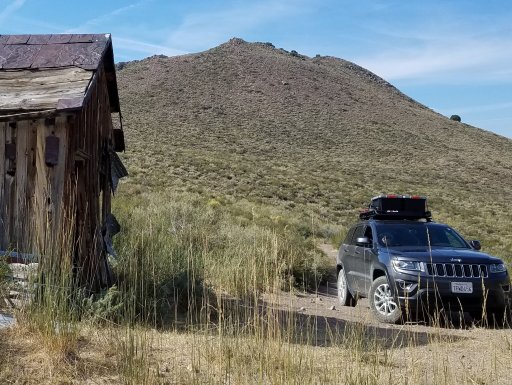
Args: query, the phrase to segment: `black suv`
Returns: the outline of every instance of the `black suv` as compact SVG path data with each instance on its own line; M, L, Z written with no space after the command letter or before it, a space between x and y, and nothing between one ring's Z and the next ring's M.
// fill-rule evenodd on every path
M382 195L372 199L368 210L360 214L361 221L350 229L339 251L337 258L337 286L339 302L346 306L355 306L358 298L368 297L372 311L378 320L389 323L395 323L409 319L415 319L439 310L470 313L475 319L491 314L503 319L508 302L510 287L509 275L503 261L480 251L480 242L474 241L468 242L453 229L447 225L433 222L424 196Z

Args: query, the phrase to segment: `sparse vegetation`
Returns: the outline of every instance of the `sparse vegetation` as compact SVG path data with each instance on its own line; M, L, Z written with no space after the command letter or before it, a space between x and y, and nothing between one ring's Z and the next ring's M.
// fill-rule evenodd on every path
M127 200L119 199L116 203L116 211L120 221L126 225L115 241L119 256L116 266L123 298L129 298L134 302L128 304L139 319L168 319L201 301L203 295L220 291L236 298L251 298L267 291L295 288L302 290L315 289L330 271L330 261L316 249L312 239L301 235L298 229L303 229L297 224L265 213L253 206L249 213L239 206L226 209L200 199L181 198L174 196L141 196Z
M380 193L405 193L427 195L435 218L449 224L471 239L481 239L484 250L511 261L512 241L506 218L512 215L508 202L508 186L512 184L511 164L512 141L466 125L460 125L416 103L376 76L349 62L331 57L295 60L290 55L266 45L245 43L236 38L236 46L229 42L204 53L164 59L152 58L130 65L118 73L128 149L124 160L130 171L125 193L172 191L182 194L192 193L229 202L245 202L277 211L282 218L303 217L319 227L330 227L344 232L371 197Z
M413 102L381 79L344 60L327 57L299 60L267 43L253 45L237 40L204 53L173 58L155 57L118 67L127 142L124 158L131 178L120 186L114 201L114 212L123 228L114 240L118 257L112 259L117 285L100 294L70 292L69 275L50 273L68 271L66 264L45 267L46 286L31 307L17 313L17 327L0 330L0 383L54 384L89 383L106 384L317 384L509 384L512 367L511 330L479 328L450 330L434 322L434 326L410 325L383 328L363 318L360 304L346 320L337 318L335 308L328 314L312 293L330 272L331 261L318 250L321 242L339 243L369 197L384 192L427 194L435 217L461 231L468 239L481 239L485 250L507 259L512 253L508 186L512 183L511 141L468 126L457 124ZM296 304L298 298L310 300L302 311Z

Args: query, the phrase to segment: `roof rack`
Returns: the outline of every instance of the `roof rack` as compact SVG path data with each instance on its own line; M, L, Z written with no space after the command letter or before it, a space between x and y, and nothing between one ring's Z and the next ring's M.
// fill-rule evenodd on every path
M431 222L432 218L431 212L427 210L427 198L423 196L412 195L400 195L384 194L372 198L371 202L366 210L360 213L360 219L367 220L371 218L376 219L398 220L402 219L407 220L415 220L424 219Z

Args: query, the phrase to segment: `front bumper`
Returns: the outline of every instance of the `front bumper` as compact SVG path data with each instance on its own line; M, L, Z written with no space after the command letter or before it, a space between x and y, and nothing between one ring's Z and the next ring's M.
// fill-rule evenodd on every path
M414 277L407 274L397 274L393 281L400 305L411 309L434 310L442 308L449 311L478 312L485 309L488 313L494 311L499 312L510 306L511 296L510 278L506 272L485 278L465 278L420 276ZM472 293L453 293L452 288L452 282L465 283L472 283Z

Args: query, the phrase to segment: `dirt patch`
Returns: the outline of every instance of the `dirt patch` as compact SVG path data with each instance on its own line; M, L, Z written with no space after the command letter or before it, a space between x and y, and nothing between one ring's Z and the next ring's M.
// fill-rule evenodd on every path
M372 314L367 299L360 299L355 307L340 306L337 297L335 270L335 258L338 252L331 245L323 243L318 246L333 262L333 274L327 283L319 287L317 291L309 292L282 293L264 297L264 301L280 309L284 312L293 312L302 325L315 324L317 338L316 343L329 346L332 335L343 335L347 329L360 327L366 329L365 332L376 337L384 347L399 347L413 340L416 346L424 346L430 343L453 342L469 339L485 340L490 335L498 335L511 332L508 324L502 330L480 327L471 323L471 319L465 318L456 318L460 315L454 314L443 323L409 322L403 325L395 325L379 323Z

